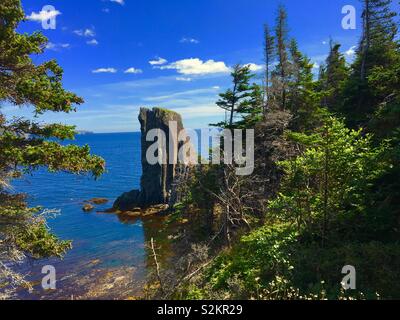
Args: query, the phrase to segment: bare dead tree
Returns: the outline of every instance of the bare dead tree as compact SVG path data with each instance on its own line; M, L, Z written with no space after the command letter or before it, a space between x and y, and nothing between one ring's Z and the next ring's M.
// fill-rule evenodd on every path
M163 285L163 283L160 272L160 266L158 261L155 247L154 240L152 237L151 240L150 245L151 243L152 257L153 257L156 269L156 273L158 281L160 286L160 290L163 295L165 292Z
M223 170L221 186L218 193L212 191L203 186L204 190L212 194L223 209L222 218L222 225L220 230L213 238L213 240L222 233L227 244L231 244L232 233L236 230L243 227L250 230L250 225L246 218L246 213L250 212L253 208L247 205L246 204L246 200L255 196L250 187L249 189L244 186L248 184L249 177L240 176L236 174L236 167L232 164L229 165L224 165Z
M270 100L270 66L274 59L275 45L275 40L273 36L271 35L271 31L268 25L264 25L264 47L265 69L265 97L263 107L263 115L265 118L266 112L268 108Z

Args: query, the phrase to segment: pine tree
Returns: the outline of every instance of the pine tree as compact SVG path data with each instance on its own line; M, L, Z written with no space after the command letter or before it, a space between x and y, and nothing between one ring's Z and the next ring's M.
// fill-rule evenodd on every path
M227 112L229 116L229 120L222 123L215 124L213 125L225 128L234 128L234 119L235 115L239 110L243 108L248 104L247 100L251 97L251 93L252 87L250 83L251 78L254 76L251 72L249 66L242 66L238 64L233 67L231 75L232 78L233 88L229 89L225 92L220 94L220 98L216 104L221 108Z
M288 84L287 105L294 118L292 125L293 130L309 130L313 128L318 121L320 111L319 102L319 96L315 91L316 85L312 71L313 67L313 64L309 58L302 54L299 50L297 42L293 39L290 44L289 48L290 66L289 72L290 76Z
M88 146L80 147L73 145L62 146L57 140L74 139L75 127L58 124L45 124L25 119L7 119L0 108L0 284L8 283L12 285L17 281L20 286L23 278L11 270L9 263L26 256L37 258L56 256L62 256L71 246L69 241L61 241L51 233L46 224L46 212L39 208L28 208L24 196L9 191L8 186L9 180L42 167L47 167L49 171L66 171L74 173L91 173L97 177L104 171L104 160L96 156L92 156ZM28 104L34 108L34 114L38 116L45 112L63 112L67 113L75 111L77 105L82 104L83 100L73 93L66 91L62 85L63 70L54 60L35 65L31 58L43 53L48 41L41 33L19 34L16 30L20 22L26 19L19 0L2 0L0 4L0 104L6 103L17 108Z
M397 15L395 12L391 11L390 6L392 2L391 0L363 0L363 12L362 16L363 20L363 34L359 45L360 65L360 80L365 81L368 75L368 71L371 66L370 60L372 60L376 49L383 53L382 49L392 46L395 37L397 33L397 25L394 19Z
M275 87L274 94L276 95L275 100L277 100L279 107L283 110L285 110L287 106L287 97L288 83L290 63L289 62L287 49L288 47L288 34L287 17L287 13L284 7L280 6L278 11L278 15L275 30L276 35L275 37L276 43L277 65L273 73L274 82L273 84Z
M390 9L391 0L363 0L364 9L362 14L363 20L363 32L352 68L351 76L345 87L342 110L343 114L347 116L349 125L354 126L365 126L371 119L378 105L382 103L387 97L374 93L375 89L369 81L371 75L377 68L390 69L396 63L398 47L395 37L397 33L397 26L395 18L398 15Z
M322 88L324 91L323 96L323 104L329 111L333 112L337 112L339 108L340 102L340 95L343 89L344 83L348 78L349 72L344 55L340 51L341 45L330 41L330 52L328 57L326 60L326 66L324 72L320 77L319 81L323 82L322 83Z
M238 107L237 113L241 115L242 119L235 123L235 127L243 129L254 128L258 122L262 121L264 113L264 103L263 88L259 85L254 82L251 87L250 94L247 100L243 102L239 108Z
M268 25L264 25L264 46L265 68L265 101L263 110L263 114L265 114L267 107L269 103L270 95L270 80L271 74L270 76L271 71L270 69L275 57L275 40L273 36L272 36Z
M373 147L371 134L364 136L360 130L356 131L346 128L343 122L335 118L329 117L324 120L322 126L309 135L294 133L288 134L291 138L306 147L305 151L296 158L283 161L280 164L285 172L281 187L280 193L277 198L270 202L270 209L277 214L278 219L291 221L297 225L299 230L305 227L319 236L323 244L330 238L329 233L337 233L342 228L347 231L340 234L342 240L345 236L353 237L352 231L358 226L347 225L344 218L357 217L365 211L365 204L369 202L368 194L371 190L372 181L381 175L387 164L378 161L383 153L383 146ZM332 228L333 223L337 229Z

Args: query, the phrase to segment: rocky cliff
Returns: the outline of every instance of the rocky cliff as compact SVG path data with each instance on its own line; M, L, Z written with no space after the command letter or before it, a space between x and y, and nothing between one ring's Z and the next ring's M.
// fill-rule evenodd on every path
M130 211L137 207L144 208L161 204L169 204L170 202L174 180L178 171L176 164L170 164L171 157L176 157L175 153L171 154L171 150L175 150L180 147L173 148L171 144L176 143L178 137L174 137L176 131L178 134L183 128L182 117L177 113L165 109L157 108L150 109L142 108L139 115L139 119L141 126L141 145L142 157L141 155L142 169L141 186L140 190L133 190L122 195L115 202L113 208L120 211ZM146 136L151 129L160 129L166 134L166 153L165 155L167 164L150 164L146 158L146 153L150 146L154 144L154 141L146 141ZM176 128L169 128L171 122L176 123Z

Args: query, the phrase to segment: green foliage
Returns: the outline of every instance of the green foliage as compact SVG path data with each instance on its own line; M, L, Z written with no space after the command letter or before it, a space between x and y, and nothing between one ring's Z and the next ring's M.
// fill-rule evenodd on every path
M338 112L340 108L342 99L341 94L349 75L349 70L346 63L344 56L340 51L341 45L331 41L330 48L330 52L328 57L326 61L326 65L322 68L319 79L320 90L322 91L322 103L329 111L334 112Z
M37 259L47 257L61 257L65 254L67 250L71 249L72 245L71 241L60 241L55 235L51 234L44 220L36 220L35 222L27 226L27 228L15 230L14 233L14 241L19 250L29 254L32 257ZM35 211L33 217L39 212L39 211ZM19 216L22 212L18 212ZM39 210L39 208L34 209Z
M262 87L256 84L252 84L251 91L248 100L242 103L240 107L237 112L241 115L242 119L236 122L234 126L239 129L254 128L256 124L260 122L263 118L263 106L264 102L263 91Z
M372 241L366 243L350 242L344 242L340 245L323 248L316 243L303 241L301 234L288 224L276 224L272 226L265 226L252 232L246 236L231 250L221 254L215 259L213 264L204 274L202 282L207 283L206 290L200 290L198 286L191 286L188 291L188 297L197 298L259 299L274 300L309 299L357 299L398 298L399 290L399 276L397 272L400 263L399 254L400 247L397 243L387 244ZM341 288L342 275L341 270L344 265L352 265L357 266L357 289L345 293Z
M74 94L64 90L62 86L62 77L63 71L54 60L38 65L33 64L31 56L43 53L47 40L42 34L37 32L31 35L17 33L15 29L24 18L24 14L19 0L4 0L0 7L0 16L2 23L0 35L0 102L6 102L16 106L27 105L33 106L36 116L47 111L56 112L71 112L75 110L75 106L80 104L84 101ZM65 170L76 173L89 172L98 177L104 170L104 161L97 157L90 156L88 147L66 146L65 147L54 141L48 141L48 139L73 139L75 127L58 124L50 124L44 125L23 119L7 120L0 110L0 171L5 172L21 167L32 169L42 166L48 166L51 171Z
M0 101L7 101L13 104L18 105L29 104L35 107L36 113L39 114L49 110L59 112L59 111L68 112L75 110L74 104L80 104L84 101L79 97L72 93L64 90L61 83L63 70L54 60L45 62L37 66L32 62L31 55L42 54L48 41L41 33L36 32L31 35L23 34L19 34L15 31L19 24L23 20L25 16L21 6L20 0L4 0L0 6L0 15L2 22L2 27L0 33Z
M56 212L43 210L39 207L33 208L28 208L23 200L22 196L12 196L2 193L0 196L1 201L0 210L0 234L2 234L3 240L0 247L3 249L8 248L13 248L33 258L39 258L55 256L62 257L67 250L71 248L71 241L61 241L55 236L51 234L46 224L46 219L52 217Z
M329 238L327 233L333 220L336 228L347 228L350 235L359 225L348 229L347 224L351 217L358 217L364 213L368 203L367 199L374 180L381 176L387 168L387 163L380 161L386 144L373 148L370 135L362 136L361 131L348 130L342 122L334 118L328 118L323 126L311 137L299 134L295 137L299 143L304 142L307 147L303 154L293 159L281 162L280 164L285 173L279 196L270 202L270 210L277 218L296 224L298 229L306 228L323 241Z
M381 101L375 109L374 114L370 119L368 126L379 138L385 138L395 134L395 130L399 128L400 122L400 48L398 51L390 68L386 68L382 66L375 66L371 71L368 77L368 84L371 89L372 94L375 96L383 97Z
M400 287L389 283L399 283L397 271L400 263L399 254L398 232L392 229L397 222L393 221L390 210L377 210L374 192L379 180L384 178L394 167L393 158L400 156L395 142L384 142L379 146L374 146L371 135L363 135L360 131L347 129L342 121L329 116L321 128L317 129L313 135L291 132L287 136L303 146L304 151L297 157L280 163L285 173L278 196L270 202L269 215L273 216L265 226L253 231L230 250L219 255L203 276L202 281L207 284L204 291L190 289L187 294L192 297L211 298L254 299L369 299L398 297ZM346 265L356 265L358 290L345 292L341 288L341 268Z
M190 298L230 299L398 299L400 294L399 278L400 256L399 234L400 227L400 50L397 26L390 0L364 0L363 32L355 58L351 65L347 64L338 44L332 41L326 65L321 68L319 79L314 79L311 61L299 51L296 41L288 42L287 14L283 7L279 8L274 37L265 28L266 88L266 104L256 103L259 107L248 113L239 124L244 128L258 124L256 161L262 169L255 170L254 181L268 181L263 188L268 189L274 181L280 182L279 191L269 202L264 225L243 237L230 249L220 253L198 281L186 288L185 294ZM342 269L346 264L355 266L357 273L357 290L344 291L341 287ZM278 141L277 137L286 123L276 116L278 110L291 112L289 131ZM272 160L280 168L274 171L266 160L278 150L280 155ZM277 64L271 74L269 62L276 60ZM243 186L244 193L255 186ZM295 152L284 146L295 146ZM219 179L218 185L225 183ZM337 115L345 117L339 120Z
M63 171L79 174L89 173L98 178L105 170L104 160L91 154L88 146L80 147L73 145L60 145L60 140L73 140L76 127L59 124L42 124L24 119L8 119L0 110L0 248L0 270L1 277L9 275L11 283L17 285L21 283L20 277L10 271L6 264L21 261L22 257L29 256L36 259L54 256L61 257L71 246L70 241L62 241L52 234L46 224L47 211L41 212L41 208L28 208L23 198L10 194L7 190L9 178L18 178L24 173L43 167L52 172ZM0 8L0 104L8 104L16 107L25 106L33 106L35 119L45 112L74 112L77 105L83 104L83 99L63 88L62 82L63 70L54 60L35 65L32 59L43 52L49 40L39 32L28 34L19 34L16 30L25 17L20 0L1 0Z
M383 74L388 73L398 63L399 55L399 44L395 39L397 32L397 24L395 20L397 14L391 10L391 0L363 0L364 5L363 20L363 34L353 63L351 67L351 72L350 76L347 80L343 90L343 103L339 110L346 116L347 123L351 126L364 126L370 121L380 104L386 100L387 95L378 93L375 89L375 85L369 81L369 76L375 77L374 70L384 70ZM380 83L390 90L393 89L393 85Z
M220 167L217 165L203 165L198 167L193 171L191 175L187 181L188 187L188 191L183 202L187 205L194 205L197 207L201 207L205 204L211 204L211 207L214 202L214 198L210 193L218 193L218 187L215 183L218 179L220 175Z
M303 290L308 290L322 281L324 281L324 287L327 293L327 297L334 300L340 292L340 282L342 278L341 269L346 265L350 265L355 266L357 279L357 291L350 291L350 294L359 293L364 293L364 298L371 299L377 299L377 292L381 298L388 299L398 299L400 291L398 269L400 265L400 247L398 242L388 243L384 243L377 241L371 241L363 242L353 241L349 242L344 240L337 246L322 248L317 244L304 244L300 246L293 252L292 259L295 266L292 280Z
M229 114L229 119L224 122L213 125L224 128L232 128L236 127L234 124L234 119L237 113L242 114L246 114L255 112L255 110L261 106L257 104L263 102L262 99L261 89L256 85L250 86L250 79L254 76L250 71L250 67L248 66L235 65L231 74L233 87L225 92L220 94L220 99L215 103Z
M287 13L285 8L281 5L278 10L277 19L276 17L275 36L277 63L275 69L272 73L272 79L273 85L275 90L272 91L273 100L275 100L276 107L280 108L281 110L285 110L287 106L287 98L288 84L290 77L290 64L288 50L287 50L289 46L288 41L288 32Z
M244 292L241 294L251 294L259 289L260 282L264 282L276 276L285 276L291 273L292 267L285 252L285 248L295 241L295 230L282 226L273 226L271 227L264 227L243 238L238 246L234 247L232 251L221 255L216 259L213 265L207 272L206 277L206 281L210 283L214 290L219 290L229 288L229 281L234 277L241 280L244 286Z
M287 106L294 117L291 126L293 130L304 132L309 132L318 126L325 112L325 110L320 106L321 94L316 89L317 84L314 80L314 77L312 71L314 65L311 60L300 52L298 48L297 42L293 39L290 44L289 50L290 56L290 77L288 83Z

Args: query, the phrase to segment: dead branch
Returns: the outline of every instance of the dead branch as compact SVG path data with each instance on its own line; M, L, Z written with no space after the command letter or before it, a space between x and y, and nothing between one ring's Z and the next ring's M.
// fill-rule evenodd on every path
M197 269L188 275L186 276L181 280L186 281L187 281L194 277L194 276L209 265L211 264L212 260L209 261L201 266Z
M160 273L160 268L157 257L156 250L155 252L154 240L155 239L151 238L151 247L153 254L154 262L155 262L157 278L159 282L161 292L164 294L163 284Z

